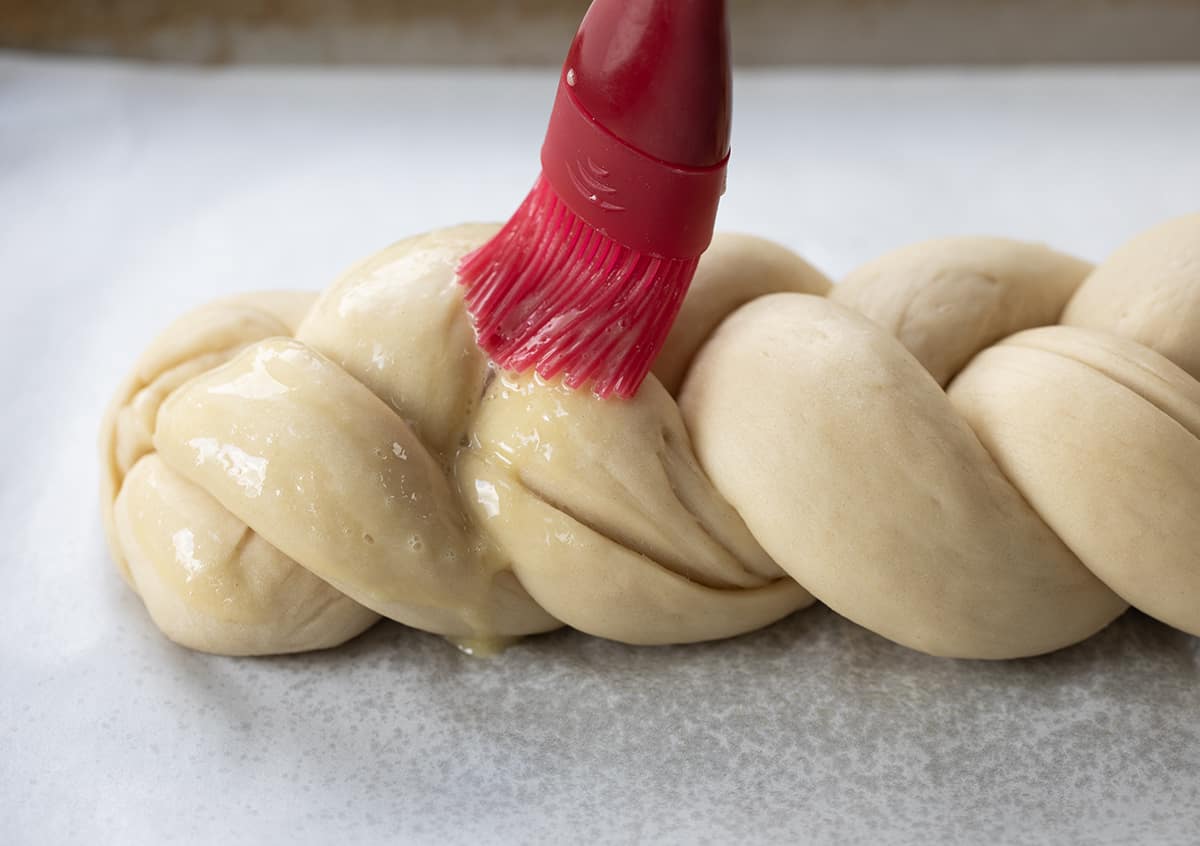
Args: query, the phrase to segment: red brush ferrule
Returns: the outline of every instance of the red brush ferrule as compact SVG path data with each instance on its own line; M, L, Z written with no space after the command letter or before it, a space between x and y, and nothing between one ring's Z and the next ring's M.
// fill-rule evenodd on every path
M573 94L565 72L559 85L541 156L543 173L563 202L580 218L615 241L638 252L669 259L696 259L711 242L718 204L724 190L728 154L717 164L703 169L669 164L638 150L615 136L592 117Z

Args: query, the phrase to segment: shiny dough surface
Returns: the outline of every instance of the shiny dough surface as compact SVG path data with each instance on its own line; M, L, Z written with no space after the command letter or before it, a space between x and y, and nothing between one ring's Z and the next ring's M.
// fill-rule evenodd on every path
M529 376L495 373L476 346L454 273L458 260L497 227L465 225L404 240L354 266L323 294L267 292L218 301L183 316L153 341L117 392L101 428L102 506L113 559L164 634L186 647L225 654L267 654L335 647L384 616L482 651L563 625L632 644L662 644L723 638L760 628L816 601L897 643L936 655L1002 659L1047 652L1088 638L1132 605L1170 625L1200 636L1200 254L1200 215L1190 215L1143 232L1096 267L1041 245L994 238L949 237L900 248L857 269L836 285L788 249L747 235L718 235L704 258L655 370L631 401L604 400Z

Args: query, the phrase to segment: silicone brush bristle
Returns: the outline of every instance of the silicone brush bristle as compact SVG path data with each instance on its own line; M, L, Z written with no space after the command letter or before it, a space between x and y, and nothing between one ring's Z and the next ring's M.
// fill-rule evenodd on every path
M667 336L697 266L697 259L667 259L645 254L619 244L575 215L560 198L542 175L519 208L496 236L462 260L458 275L465 288L465 301L474 319L478 343L499 367L519 373L533 368L544 380L562 376L564 384L573 389L589 383L597 396L633 397L650 369Z

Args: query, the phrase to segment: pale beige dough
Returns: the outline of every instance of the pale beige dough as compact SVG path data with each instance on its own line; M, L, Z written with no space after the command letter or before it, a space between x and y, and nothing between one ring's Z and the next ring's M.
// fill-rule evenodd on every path
M527 378L496 378L488 388L472 433L472 448L464 452L459 468L467 499L478 520L511 557L516 575L540 604L564 622L589 633L633 643L663 643L713 639L759 628L813 601L811 596L774 564L698 466L676 405L652 376L632 401L610 402Z
M830 294L830 298L867 316L897 338L926 368L943 387L977 351L1020 329L1056 323L1066 303L1092 267L1088 263L1040 245L1000 238L961 237L931 240L903 247L869 262L848 275Z
M703 256L667 340L654 363L653 373L672 395L677 392L697 351L725 317L741 306L761 296L785 291L823 295L829 292L832 283L822 273L785 247L755 236L735 233L720 233L712 249Z
M375 613L485 649L493 641L555 629L564 622L594 634L642 643L705 640L758 628L812 602L812 597L773 564L696 465L674 402L651 376L646 389L630 403L608 403L526 379L520 390L554 406L544 411L545 449L523 457L518 474L497 458L500 442L527 434L476 345L453 270L461 256L495 232L495 226L463 226L405 240L356 265L318 299L297 294L286 320L268 308L194 312L151 348L169 347L180 364L140 399L121 391L102 435L103 453L128 456L103 493L118 504L113 557L153 569L156 580L134 582L159 626L179 643L211 651L255 653L327 646L353 635L337 616L351 609L368 625ZM218 521L252 526L257 550L298 567L329 601L320 608L327 625L305 622L310 642L296 646L294 597L278 590L243 548L222 552L221 565L263 585L257 606L277 608L278 640L210 614L214 605L181 576L174 536ZM119 507L151 475L122 477L135 459L150 454L160 475L204 494L183 505L144 493L135 513ZM783 248L762 244L765 267L784 266L758 288L765 291L823 286L818 274ZM700 343L696 325L713 325L741 300L724 294L677 322L674 350ZM724 268L711 288L733 289L737 264L722 252L744 253L751 238L719 239L711 255ZM614 458L606 467L587 463L596 442L592 435L608 437ZM157 540L156 556L142 552L145 536ZM552 442L561 448L555 461L543 463ZM640 514L624 496L638 489ZM540 497L548 490L561 499L549 505ZM233 579L209 579L232 591ZM568 424L552 415L568 407Z
M785 294L762 298L728 319L704 348L685 384L680 403L704 467L778 564L837 612L905 645L938 655L993 658L1039 653L1081 640L1111 621L1126 605L1080 564L1014 490L933 379L900 344L864 318L821 298ZM755 409L753 425L742 424L746 409Z
M1118 249L1090 274L1066 307L1062 322L1067 325L1096 329L1131 339L1160 353L1197 379L1200 379L1200 212L1166 221L1140 234Z
M161 404L182 385L224 363L249 344L272 336L290 334L316 298L311 294L282 292L235 297L203 306L173 323L151 344L117 392L103 422L100 441L102 513L112 555L124 577L141 596L152 618L172 640L195 649L226 654L266 654L304 651L335 646L367 629L379 616L346 597L278 551L199 488L162 461L155 451L154 438Z
M174 641L197 649L224 654L247 655L304 651L336 645L358 634L377 619L376 615L333 589L275 548L201 489L170 469L157 454L142 457L129 472L115 506L116 537L130 564L132 579L156 624Z
M1131 604L1185 631L1200 633L1200 522L1200 388L1195 381L1200 280L1194 273L1197 215L1145 235L1097 267L1038 245L988 238L950 238L903 248L868 264L837 286L786 249L748 236L716 237L651 375L632 401L606 401L532 377L494 373L476 346L454 272L460 257L497 231L494 226L461 226L401 241L352 268L323 295L260 295L214 304L185 318L147 352L114 402L102 435L106 524L115 557L163 631L186 646L236 654L319 648L353 637L380 614L476 647L565 625L639 645L706 640L753 630L820 599L836 611L895 641L938 655L997 658L1037 654L1087 638ZM1131 306L1115 313L1095 304L1107 285Z
M1176 627L1200 636L1200 445L1200 383L1148 348L1112 334L1066 327L1049 327L1020 333L981 353L951 386L950 399L1026 499L1090 570L1130 603Z

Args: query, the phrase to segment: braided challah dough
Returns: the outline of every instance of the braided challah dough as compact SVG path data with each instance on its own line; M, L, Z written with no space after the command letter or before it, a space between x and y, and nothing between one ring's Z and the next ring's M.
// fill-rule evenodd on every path
M323 294L257 294L220 301L185 315L148 348L110 407L102 432L105 523L114 558L162 631L186 647L228 654L260 654L334 647L384 616L479 649L563 625L638 645L706 640L753 631L819 599L837 612L899 643L937 655L999 659L1041 653L1085 639L1132 605L1186 632L1200 631L1200 214L1169 222L1136 238L1097 268L1042 246L989 238L950 238L904 248L867 264L837 286L784 248L747 235L715 238L652 375L632 401L603 400L531 377L495 373L477 348L453 272L459 258L496 231L490 226L461 226L402 241L357 265Z

